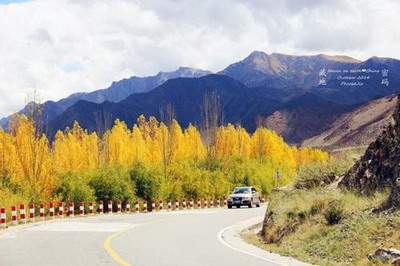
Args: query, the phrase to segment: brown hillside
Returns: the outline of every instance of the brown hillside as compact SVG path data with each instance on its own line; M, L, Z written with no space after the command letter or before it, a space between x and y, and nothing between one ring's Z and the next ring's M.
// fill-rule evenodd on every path
M349 112L344 114L337 118L327 130L317 135L303 141L301 145L311 147L318 147L330 150L342 148L346 147L363 146L369 145L373 141L379 136L392 119L392 116L396 107L396 96L389 96L373 100Z

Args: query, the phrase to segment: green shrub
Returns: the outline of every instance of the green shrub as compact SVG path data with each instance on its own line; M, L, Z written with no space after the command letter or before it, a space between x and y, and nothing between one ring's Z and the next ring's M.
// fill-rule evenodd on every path
M108 201L109 200L118 200L125 201L129 200L131 201L135 198L134 193L134 186L130 181L129 176L126 170L122 168L118 167L109 167L107 168L103 168L98 170L93 173L90 181L89 186L94 190L94 194L98 200Z
M150 170L146 168L143 164L137 163L132 168L129 173L130 179L133 183L135 188L135 195L146 200L150 200L158 198L160 194L161 179L155 172Z
M325 206L325 202L322 200L318 198L314 200L310 208L310 215L314 216L315 215L319 214L323 210Z
M59 177L61 181L56 191L56 195L63 201L73 201L76 206L80 202L87 202L95 200L94 191L88 184L88 178L78 173L70 173L65 174Z
M307 216L307 213L304 211L302 211L298 213L298 217L300 221L302 221L306 220Z
M334 203L329 206L328 207L324 214L325 219L328 225L334 225L339 223L343 218L344 212L343 214L343 209L337 204Z

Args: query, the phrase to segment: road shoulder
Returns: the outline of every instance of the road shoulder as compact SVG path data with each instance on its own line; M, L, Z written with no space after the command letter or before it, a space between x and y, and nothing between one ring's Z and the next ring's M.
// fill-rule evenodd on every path
M264 217L263 216L259 216L235 224L224 228L220 230L217 236L218 240L223 244L228 247L238 252L251 256L258 258L267 262L269 262L269 265L297 265L301 266L306 265L310 265L303 262L297 260L293 258L282 256L265 250L250 244L245 241L240 235L242 231L253 226L262 222Z

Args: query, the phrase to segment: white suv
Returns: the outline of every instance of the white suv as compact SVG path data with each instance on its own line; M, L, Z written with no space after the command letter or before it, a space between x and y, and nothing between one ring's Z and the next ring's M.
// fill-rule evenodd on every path
M260 196L256 189L253 187L238 187L234 189L232 193L229 197L227 201L228 208L232 208L232 206L236 206L238 208L242 206L247 206L250 208L255 207L253 206L260 207L260 206L261 201Z

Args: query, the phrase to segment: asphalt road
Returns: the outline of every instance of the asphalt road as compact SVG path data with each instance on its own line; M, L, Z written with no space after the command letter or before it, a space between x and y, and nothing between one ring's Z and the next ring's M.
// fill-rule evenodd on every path
M66 219L36 224L24 227L14 227L0 233L0 265L114 265L155 266L159 265L186 266L226 265L233 266L281 265L244 252L232 247L230 243L225 243L223 231L232 225L256 217L261 217L265 212L265 205L260 208L222 209L185 210L181 211L123 215L107 215L91 217Z

